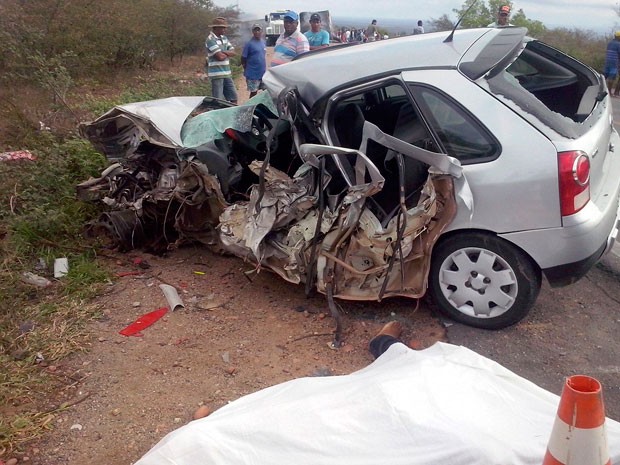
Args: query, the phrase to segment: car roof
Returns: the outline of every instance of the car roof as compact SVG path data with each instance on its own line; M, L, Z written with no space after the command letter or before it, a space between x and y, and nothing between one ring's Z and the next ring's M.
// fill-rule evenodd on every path
M446 41L450 33L446 31L441 32L409 36L354 45L335 46L302 55L292 62L268 69L263 80L274 97L285 88L296 87L304 103L310 107L318 100L326 94L345 85L410 69L431 68L456 68L467 51L477 42L476 50L481 50L501 36L511 35L511 29L524 30L521 28L479 28L455 31L452 41ZM488 64L488 70L494 64ZM525 34L516 34L521 37Z

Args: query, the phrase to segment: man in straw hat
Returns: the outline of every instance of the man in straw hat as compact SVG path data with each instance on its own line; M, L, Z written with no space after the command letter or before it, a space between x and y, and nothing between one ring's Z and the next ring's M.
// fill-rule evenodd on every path
M212 92L212 96L236 104L238 99L237 92L232 76L229 59L236 54L232 45L224 34L228 26L226 18L222 17L217 17L210 26L212 30L208 36L205 45L207 49L207 71L211 84Z

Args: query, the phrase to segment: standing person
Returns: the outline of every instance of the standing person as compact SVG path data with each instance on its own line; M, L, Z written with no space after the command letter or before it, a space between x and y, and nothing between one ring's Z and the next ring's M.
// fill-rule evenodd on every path
M326 47L330 45L330 40L329 33L321 28L321 18L319 14L313 13L310 17L310 23L311 29L304 34L308 40L309 44L309 49L314 50ZM342 34L344 37L344 29Z
M277 39L271 63L272 67L293 61L292 60L297 56L310 50L308 40L297 28L299 23L299 17L297 13L293 11L288 11L283 15L284 31Z
M221 17L217 17L211 26L212 31L208 36L205 44L208 56L207 55L208 65L207 70L211 85L213 97L231 102L236 104L238 99L235 85L232 76L230 65L229 58L236 55L235 49L224 34L228 26L226 18Z
M611 94L613 85L618 75L618 63L620 60L620 31L616 31L614 34L614 38L607 44L606 51L606 59L603 73L606 79L609 93ZM612 96L618 96L618 84L616 87L616 91Z
M503 5L498 8L497 18L495 22L489 24L487 27L498 27L513 26L509 22L509 18L511 9L509 5Z
M423 34L424 32L423 22L420 20L418 20L417 24L418 25L414 27L413 32L414 35Z
M266 70L266 45L265 41L262 37L262 27L258 24L253 24L252 29L252 37L244 46L241 57L241 63L243 67L250 98L254 97L257 93L261 84L263 76Z
M375 41L376 36L377 32L377 20L373 19L371 23L367 28L365 32L366 40L369 41Z

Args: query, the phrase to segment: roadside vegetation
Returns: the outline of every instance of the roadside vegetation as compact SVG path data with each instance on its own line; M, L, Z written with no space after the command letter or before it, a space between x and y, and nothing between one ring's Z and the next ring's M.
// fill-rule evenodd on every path
M454 9L451 15L445 14L439 18L431 20L430 31L438 31L451 30L456 22L451 19L463 17L459 27L466 28L486 27L490 23L495 21L497 12L502 4L511 6L510 24L528 28L528 35L544 42L576 58L597 70L602 72L604 65L606 45L613 36L605 37L589 30L562 28L549 28L540 21L529 19L523 9L515 9L515 5L512 1L496 0L479 1L475 0L466 0L459 9ZM470 7L472 8L463 16Z
M224 16L233 23L240 14L237 10L216 8L209 0L150 0L93 2L61 0L42 0L35 2L4 0L0 4L0 127L0 153L27 149L35 160L0 161L0 303L0 421L0 462L52 427L55 414L69 406L57 401L53 393L80 381L54 372L54 365L71 353L88 349L89 335L84 329L87 322L98 317L98 309L90 303L112 277L107 270L106 253L81 235L84 223L100 214L96 207L75 200L75 185L104 169L107 160L77 135L78 122L91 120L117 104L178 95L208 95L209 83L200 76L204 62L204 39L213 17ZM581 59L596 69L602 69L606 39L588 31L556 29L548 30L541 22L529 21L521 9L513 15L513 24L527 26L534 36ZM461 25L473 28L491 22L500 0L481 2L474 15ZM52 269L55 258L68 257L69 273L61 279L53 279ZM25 282L24 273L30 272L51 282L45 287ZM453 25L446 14L432 23L436 30L450 30ZM231 27L227 34L234 38L236 30Z
M178 95L207 95L210 90L207 81L200 76L204 62L204 38L213 17L223 15L234 21L237 11L216 9L209 1L141 0L130 2L111 0L107 2L55 1L26 2L7 0L0 3L0 68L0 153L26 150L35 158L0 162L0 309L0 462L22 451L25 444L41 435L54 424L55 414L69 407L58 393L80 381L55 370L55 365L69 354L88 349L89 335L85 330L85 324L98 316L98 309L90 303L111 278L105 251L82 236L83 224L99 214L97 207L76 201L75 185L100 173L108 162L77 134L78 122L91 120L117 104ZM53 262L58 257L68 257L69 273L58 280L53 277ZM49 280L46 286L29 283L25 272Z

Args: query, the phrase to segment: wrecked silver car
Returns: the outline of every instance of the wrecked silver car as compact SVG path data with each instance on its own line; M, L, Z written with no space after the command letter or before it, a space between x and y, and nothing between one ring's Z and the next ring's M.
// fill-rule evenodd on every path
M326 294L337 323L336 345L340 338L338 311L332 299L377 300L391 296L421 297L429 287L440 310L460 322L489 329L507 327L523 318L536 301L543 274L552 285L565 285L581 277L611 246L617 236L620 187L620 156L612 150L619 136L610 124L610 101L603 78L592 69L558 51L525 36L526 30L512 27L427 34L352 46L333 47L302 55L291 63L268 70L264 78L268 91L237 107L203 97L184 97L120 106L81 128L83 134L115 162L100 177L77 186L81 198L106 202L110 210L89 227L94 234L104 233L119 248L146 247L157 251L177 241L196 240L237 255L288 280Z
M333 298L375 300L390 296L422 297L425 292L432 245L455 214L452 176L461 176L459 162L401 142L367 121L362 130L359 150L302 142L305 137L302 123L292 111L299 104L297 91L288 88L280 95L281 116L277 118L267 93L260 94L243 106L221 109L213 107L221 103L208 98L167 99L117 108L82 129L84 135L109 156L123 155L98 178L79 184L77 193L82 200L101 200L111 208L87 228L92 235L108 237L113 245L126 250L135 247L160 248L174 242L195 240L236 255L272 271L293 283L305 283L308 292L315 288L327 295L338 326L335 344L340 342L340 322ZM365 153L371 140L390 149L396 176L388 181ZM431 173L426 170L414 192L405 196L406 160L417 163L417 157L437 165ZM158 127L155 115L146 113L151 106L164 109L167 123L178 110L181 127ZM401 193L389 205L374 198L388 183L396 183Z

